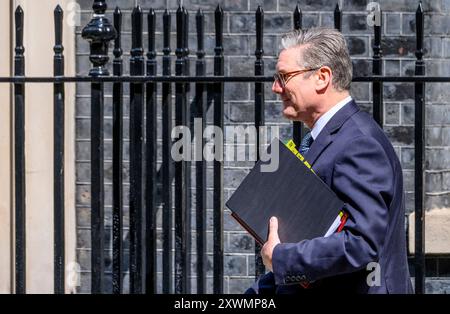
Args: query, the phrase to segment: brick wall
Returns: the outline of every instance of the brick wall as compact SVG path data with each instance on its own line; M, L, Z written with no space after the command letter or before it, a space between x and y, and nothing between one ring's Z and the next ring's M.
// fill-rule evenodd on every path
M265 14L264 30L265 74L273 73L281 34L293 28L292 14L296 2L285 0L221 0L225 15L224 22L225 75L247 75L254 72L255 28L255 17L256 3L262 3ZM448 84L426 84L426 210L450 206L450 108ZM88 84L77 84L76 126L77 174L77 225L78 235L77 252L82 271L82 283L79 292L90 292L90 224L89 207L90 201L89 170L89 113L90 93ZM394 146L403 166L408 214L414 210L414 90L412 84L386 83L384 88L385 121L384 128ZM383 72L387 75L410 75L414 74L415 48L415 12L418 2L409 0L388 1L379 0L383 13ZM422 1L425 12L425 52L426 74L430 76L450 76L450 1L444 0ZM225 293L240 293L254 281L254 242L230 216L229 211L225 210L225 232L224 237L225 259ZM366 0L337 0L343 12L342 28L347 40L354 65L354 75L370 75L371 69L373 30L366 24ZM118 3L124 15L123 35L124 67L127 74L131 37L131 11L135 3L140 4L146 13L151 6L157 11L157 39L158 60L160 65L162 50L162 13L167 6L174 15L178 2L174 0L108 0L108 16L112 19L112 11ZM254 118L254 93L252 84L242 84L228 83L225 89L225 125L250 125ZM218 1L204 0L187 0L183 2L190 14L190 47L192 58L195 58L196 41L194 17L197 9L201 8L205 14L207 72L212 75L213 67L212 59L214 44L214 10ZM105 120L106 242L111 249L111 229L112 125L111 86L106 83ZM322 0L300 2L303 13L303 27L318 26L333 26L333 11L337 2ZM82 7L81 26L77 28L77 74L86 75L90 67L88 45L80 36L82 27L90 20L92 0L77 0ZM427 260L429 267L427 292L448 292L450 281L445 278L448 274L448 258L443 257ZM291 136L291 124L281 117L280 103L266 84L265 124L281 126L281 137L285 139ZM225 162L224 182L226 200L248 172L251 162ZM209 266L208 291L212 292L212 176L208 175L208 248ZM372 103L371 83L353 83L351 93L362 108L370 112ZM128 106L129 98L125 95L125 114L124 137L128 138ZM109 281L111 268L111 251L109 248L106 261ZM128 141L124 143L124 158L128 160ZM128 180L128 162L124 161L125 181ZM125 204L128 204L128 184L124 188ZM128 206L125 210L125 226L128 226ZM174 32L172 38L172 52L176 48ZM172 31L175 31L175 16L172 14ZM161 272L161 258L157 264ZM207 119L212 120L211 109ZM192 280L194 292L196 280ZM128 96L128 86L124 93ZM196 261L193 255L193 268Z

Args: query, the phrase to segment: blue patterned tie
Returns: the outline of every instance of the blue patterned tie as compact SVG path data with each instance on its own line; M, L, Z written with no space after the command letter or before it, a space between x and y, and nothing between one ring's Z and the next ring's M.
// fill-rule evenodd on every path
M307 132L303 138L300 145L299 152L303 155L305 155L308 151L310 147L314 140L312 136L311 132Z

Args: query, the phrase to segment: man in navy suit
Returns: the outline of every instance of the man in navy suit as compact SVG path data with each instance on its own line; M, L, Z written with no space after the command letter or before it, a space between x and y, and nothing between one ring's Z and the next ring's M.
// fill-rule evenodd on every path
M402 170L397 155L383 131L370 115L360 110L349 93L352 76L352 65L344 38L341 33L333 29L313 28L306 30L297 30L284 35L272 90L280 96L284 106L283 113L286 118L304 122L310 130L303 139L299 148L314 170L345 204L344 210L348 213L348 219L342 231L329 236L293 243L279 243L277 218L271 218L269 236L261 251L264 264L270 272L260 277L246 293L272 294L277 293L339 292L358 293L412 293L412 288L407 261L405 233L405 218Z

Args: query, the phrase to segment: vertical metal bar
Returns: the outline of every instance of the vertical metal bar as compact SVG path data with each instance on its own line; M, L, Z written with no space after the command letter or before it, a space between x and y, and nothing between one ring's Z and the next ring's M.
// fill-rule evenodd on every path
M103 124L104 102L104 88L103 83L93 83L91 89L91 180L91 194L92 201L91 216L91 220L92 272L92 283L91 292L96 294L103 292L104 266L104 197L103 146Z
M184 159L175 162L175 279L175 293L186 293L187 278L186 274L187 270L186 247L186 229L187 227L185 219L187 210L188 212L186 181L187 172L186 163ZM180 5L176 14L177 38L177 42L175 70L177 76L181 76L186 73L185 64L185 52L184 48L185 38L185 18L184 9ZM187 126L186 115L187 104L186 97L186 83L175 83L176 92L175 99L175 123L177 127L183 126ZM184 156L186 147L183 145L180 150L180 154ZM180 135L179 140L186 142L186 139ZM187 140L190 145L190 138Z
M147 116L146 133L146 163L145 167L146 179L146 227L145 231L146 243L146 251L145 284L146 288L145 292L148 294L155 294L156 292L156 207L157 178L156 167L157 133L156 135L157 121L156 117L157 113L156 106L157 87L156 83L148 83L146 87L147 94L146 111ZM147 65L147 76L155 76L157 68L155 45L156 15L154 10L150 9L147 16L148 26L148 42Z
M143 209L143 143L144 85L141 83L131 83L130 86L130 293L142 293L144 281L143 273L144 249L144 234L143 229L145 222L145 213ZM142 33L143 29L143 16L141 6L136 6L132 13L132 44L130 64L130 74L133 76L144 74L144 65Z
M25 83L15 83L14 86L14 123L15 127L14 138L15 181L15 282L15 291L18 295L26 293L26 228L25 177ZM24 18L24 13L20 5L15 12L15 23L16 41L14 65L14 76L25 76L25 64L23 40Z
M382 53L381 44L382 22L382 13L380 9L379 13L379 20L377 19L375 20L374 29L373 64L373 75L382 75ZM374 81L372 93L373 93L373 116L376 122L383 128L384 115L383 100L383 86L382 82L378 81Z
M171 293L172 289L172 249L172 197L173 193L172 188L172 161L171 156L172 142L171 138L172 124L172 114L171 83L163 83L162 86L162 137L163 144L162 151L163 164L162 165L162 189L163 211L162 215L163 237L163 293ZM171 16L168 10L165 10L163 17L163 36L164 42L163 55L163 75L167 76L171 75L171 61L170 52L171 54L170 41Z
M146 99L146 188L146 270L146 294L156 294L156 257L156 241L157 237L156 232L156 220L157 174L157 118L157 83L148 83L146 87L147 96ZM147 65L147 76L156 76L157 72L157 67L155 45L156 15L154 10L150 9L147 16L148 20L148 42Z
M425 209L424 188L423 188L425 177L425 82L417 82L415 85L415 292L418 294L425 294ZM415 75L425 76L425 64L423 60L424 21L424 11L420 2L416 14L416 43L417 47L416 54Z
M185 266L185 271L184 275L186 278L184 293L191 293L191 283L190 279L191 273L191 216L192 212L191 203L191 171L192 171L190 158L183 161L185 164L184 188L187 207L184 213L184 233L183 250ZM190 75L189 42L188 38L189 30L189 14L186 8L183 6L184 26L183 39L184 61L184 75L188 76ZM184 101L185 105L185 110L184 125L190 127L191 117L191 108L188 103L189 97L188 97L190 90L190 84L188 81L185 85Z
M91 84L91 245L92 249L91 256L91 266L92 270L91 281L91 292L95 294L103 293L104 289L103 283L104 275L104 175L103 124L104 102L104 86L103 82L95 82ZM90 42L90 60L93 66L89 73L92 77L108 76L109 72L104 65L109 61L108 52L108 43L116 37L116 33L114 28L105 16L107 5L104 0L95 0L93 6L94 14L92 19L82 32L82 37Z
M224 272L223 265L223 207L224 203L223 194L223 147L214 147L217 153L213 164L214 184L213 182L214 192L214 198L213 203L214 211L213 218L214 226L213 241L214 239L213 248L214 258L213 265L214 287L214 293L219 294L223 293L223 276ZM216 43L214 61L214 75L219 76L224 76L223 37L223 10L219 4L215 11L215 29ZM223 130L224 124L224 83L216 83L214 86L214 125Z
M54 290L56 294L63 294L65 290L64 271L65 262L64 215L64 129L64 105L65 107L64 98L65 94L64 87L64 83L55 83L54 86ZM54 10L55 37L54 56L54 76L64 76L64 64L63 47L62 43L63 39L63 11L59 5Z
M294 121L293 124L293 139L294 143L298 146L300 145L303 134L305 134L303 123L299 121ZM294 24L294 29L299 30L302 28L302 12L300 8L299 9L299 4L297 4L293 14Z
M342 12L340 9L339 4L336 4L336 6L334 12L334 26L336 30L342 31Z
M264 13L262 8L259 5L256 11L256 47L255 54L256 58L255 63L255 76L264 76L264 62L262 58L264 54L263 45L264 23ZM255 125L257 132L256 152L257 160L260 158L259 151L262 147L260 135L260 127L265 125L264 108L265 103L264 90L264 83L255 83ZM265 273L265 269L260 252L262 247L256 240L255 242L255 274L256 278Z
M114 294L121 294L123 290L123 281L122 277L123 261L123 169L122 165L123 159L123 85L120 81L113 84L113 244L113 263L112 286ZM117 6L114 13L114 26L117 32L117 36L115 40L114 53L115 58L113 62L113 76L123 76L123 66L121 42L122 12Z
M207 263L206 246L206 196L206 169L207 163L202 156L197 156L200 160L196 159L196 237L197 259L197 293L202 294L206 293L206 267ZM205 63L204 38L204 25L205 21L203 12L199 9L196 16L197 39L198 47L197 51L196 72L196 76L204 76L206 73ZM196 83L195 108L195 117L200 119L201 134L203 134L206 124L206 111L205 84L201 83ZM203 148L205 144L205 140L202 135L200 139L196 139L196 145L200 145L201 148L196 147L197 151L203 152Z
M185 70L184 72L187 77L188 75L189 77L190 73L189 46L189 40L188 36L189 32L189 14L186 8L182 6L184 17L184 28L183 37L184 57ZM190 84L186 82L186 92L188 93L190 90ZM189 109L187 112L188 112L189 115Z
M184 163L180 160L174 162L175 172L175 272L174 277L175 293L181 293L183 288L183 276L184 266L182 253L183 231L184 223L183 218L186 207L186 201L184 191L184 184L183 175L185 175ZM183 75L185 70L184 65L184 51L183 47L184 39L184 17L183 10L180 4L176 13L176 29L177 47L175 51L177 58L175 64L175 74L178 76ZM185 84L181 83L175 83L175 124L177 128L183 125L183 120L185 117L185 103L183 103L183 93L185 93ZM181 134L177 140L183 140ZM179 151L182 155L184 146Z

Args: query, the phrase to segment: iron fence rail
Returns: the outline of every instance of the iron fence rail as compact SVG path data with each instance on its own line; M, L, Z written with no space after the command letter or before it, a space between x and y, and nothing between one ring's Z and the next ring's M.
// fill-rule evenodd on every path
M210 76L206 75L200 76L172 76L168 75L156 76L124 76L93 77L87 76L68 76L46 77L30 77L22 76L0 77L0 83L84 83L91 82L120 83L147 83L151 82L156 83L177 83L181 82L190 83L202 83L206 84L223 83L273 83L273 76ZM356 76L352 78L352 82L365 82L370 83L374 82L397 83L414 83L418 82L433 83L450 83L450 77L413 75L409 76L381 76L374 75L370 76Z

